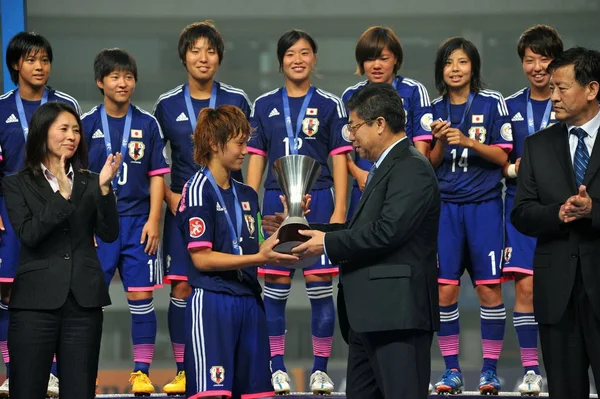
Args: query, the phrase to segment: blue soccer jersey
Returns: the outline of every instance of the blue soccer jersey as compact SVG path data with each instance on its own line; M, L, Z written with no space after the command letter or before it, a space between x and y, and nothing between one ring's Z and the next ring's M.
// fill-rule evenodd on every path
M0 163L1 176L9 175L17 172L23 168L24 164L24 156L25 140L24 127L28 125L35 110L41 105L41 101L32 101L22 100L26 123L23 122L17 106L16 89L8 92L0 97L0 146L2 150L1 154ZM57 101L65 103L71 106L81 115L81 110L77 101L72 97L62 92L47 87L47 101Z
M164 154L164 145L162 133L158 123L154 116L136 106L131 105L132 115L129 137L123 156L123 161L118 178L116 193L118 198L117 205L120 216L148 215L150 211L150 177L169 173L170 169ZM82 123L89 154L89 169L98 174L104 165L107 157L107 134L102 125L101 106L97 106L82 116ZM126 117L114 118L107 116L108 125L112 152L122 151L122 141Z
M419 82L415 80L400 76L396 76L394 80L393 85L402 99L406 116L405 130L408 138L414 142L419 141L431 142L432 138L431 128L432 118L432 109L427 89ZM341 97L345 105L352 95L361 88L368 84L368 79L346 89ZM367 160L363 159L356 152L355 157L355 164L363 170L370 170L373 163ZM353 185L358 187L358 183L354 181Z
M234 254L233 239L225 212L226 208L232 220L233 226L237 226L235 198L232 187L226 190L219 188L224 204L220 203L212 185L201 169L185 184L177 215L177 219L186 240L188 251L197 248L210 248L214 251L225 253ZM216 272L204 272L196 269L190 260L187 274L189 284L194 287L234 295L256 295L262 291L257 279L257 267L249 267L239 270ZM259 244L262 239L261 216L256 192L250 187L231 179L231 182L235 187L243 218L240 245L243 254L256 254L259 249Z
M440 187L442 200L457 203L479 202L501 197L502 183L502 167L486 160L475 151L455 145L446 145L444 159L436 171ZM450 120L453 127L458 129L468 137L486 145L497 146L509 151L512 149L512 138L511 125L506 104L501 94L495 91L487 90L482 90L475 94L471 104L449 105L448 97L440 97L432 102L434 119Z
M524 146L524 141L527 136L558 122L552 109L552 105L550 100L543 101L529 100L529 88L524 88L506 98L506 102L511 120L512 124L513 140L513 149L510 154L509 159L511 163L515 163L517 159L522 158ZM515 195L517 183L517 179L506 178L506 191L508 195ZM528 111L528 101L531 101L531 116ZM529 119L533 117L532 128L529 127Z
M158 99L153 112L161 126L166 139L169 143L171 148L171 191L181 193L183 185L200 169L193 159L193 147L192 137L195 126L192 126L193 120L188 113L184 92L185 85L181 85L161 95ZM243 90L216 81L213 83L217 86L215 107L222 105L231 105L239 107L249 118L251 111L251 102ZM196 117L203 108L209 107L211 100L197 100L191 98ZM241 172L232 174L233 177L241 181Z
M333 184L332 174L327 162L329 156L350 152L352 147L348 139L343 137L343 129L347 122L347 116L345 108L339 98L332 94L317 88L313 93L304 115L299 116L305 97L289 97L290 116L293 133L298 135L295 140L299 155L306 155L316 160L321 166L321 174L311 188L316 189L330 188ZM281 88L264 94L256 99L251 118L251 124L255 130L248 144L248 153L268 157L268 174L265 183L265 189L279 189L270 167L277 159L290 154L290 141L286 127L282 92ZM298 118L302 118L301 125L301 131L296 131Z

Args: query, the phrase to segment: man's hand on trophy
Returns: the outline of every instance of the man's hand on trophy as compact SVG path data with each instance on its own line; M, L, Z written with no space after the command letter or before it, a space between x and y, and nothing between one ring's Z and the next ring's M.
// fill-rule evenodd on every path
M262 220L262 227L264 232L269 235L274 235L277 231L287 216L288 214L288 210L285 196L280 195L280 199L283 205L283 212L281 213L277 212L273 215L265 215ZM306 194L302 201L302 208L304 209L304 213L305 217L310 212L310 208L312 197L310 194Z
M265 264L277 265L286 266L291 266L297 263L300 259L296 255L292 255L276 252L272 249L279 243L279 241L276 234L272 235L260 245L259 254L262 258Z
M307 257L320 256L324 254L324 237L325 233L317 230L299 230L298 233L304 236L309 237L309 240L303 243L292 249L292 254L297 255L300 259Z

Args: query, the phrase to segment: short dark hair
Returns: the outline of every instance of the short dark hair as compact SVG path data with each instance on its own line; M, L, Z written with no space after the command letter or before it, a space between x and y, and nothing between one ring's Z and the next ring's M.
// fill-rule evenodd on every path
M383 117L393 133L400 133L405 131L405 125L406 117L402 100L400 96L391 84L387 83L372 83L365 86L354 93L346 103L348 109L355 112L359 118L365 121L371 120L368 125L371 125L377 117Z
M591 82L598 82L600 85L600 52L598 51L580 47L574 47L565 51L559 55L548 65L547 70L551 75L555 70L573 64L575 79L581 86L585 86ZM600 101L600 89L596 97Z
M379 57L386 46L396 59L396 63L394 67L394 74L401 68L403 61L403 50L399 39L391 28L380 26L372 26L362 33L358 40L355 50L355 57L357 64L357 73L361 75L365 73L363 63Z
M33 53L35 55L41 50L45 51L51 64L54 56L53 55L51 46L48 40L44 37L34 32L27 32L23 31L16 34L10 41L6 50L6 64L9 71L11 80L15 85L18 84L18 79L19 73L13 67L18 64L21 59Z
M479 53L475 45L470 41L461 37L454 37L448 39L442 43L436 53L435 66L435 83L437 91L441 95L446 95L448 92L447 86L444 80L444 70L447 60L454 51L461 49L464 51L471 62L471 70L472 74L470 82L470 91L479 92L484 87L481 77L481 61Z
M178 53L181 63L185 66L186 54L188 50L192 49L197 40L204 37L212 47L213 46L217 52L219 59L219 64L222 63L224 55L224 41L221 34L216 28L212 21L207 20L200 22L195 22L185 27L179 36L178 47Z
M241 135L247 141L250 137L252 129L250 123L241 109L235 106L229 105L221 105L215 109L209 108L205 108L201 110L198 116L198 122L193 134L194 150L194 159L197 164L201 166L207 166L212 157L212 146L215 145L221 150L223 150L228 141Z
M557 31L553 28L547 25L534 25L523 32L517 44L517 51L521 61L524 58L525 52L529 47L536 55L537 54L554 59L563 51L563 43Z
M84 134L82 124L79 115L76 110L66 103L55 101L51 101L39 106L33 114L29 126L29 130L25 150L25 170L31 171L34 175L38 176L42 173L40 165L47 158L49 151L47 144L48 134L49 129L61 113L67 112L74 116L80 129L80 139L79 144L73 156L67 162L71 164L74 169L86 169L88 162L88 152L86 144L84 140Z
M131 54L126 51L119 48L112 48L108 49L104 49L99 53L96 56L94 60L94 71L95 81L102 81L107 76L116 71L124 71L131 72L134 76L135 81L137 82L137 66L135 60ZM101 93L104 94L104 90L100 89Z
M277 54L279 65L279 70L282 71L283 61L286 51L301 39L305 39L309 44L314 54L317 54L318 47L315 41L309 34L304 31L296 29L294 29L285 33L279 38L277 46Z

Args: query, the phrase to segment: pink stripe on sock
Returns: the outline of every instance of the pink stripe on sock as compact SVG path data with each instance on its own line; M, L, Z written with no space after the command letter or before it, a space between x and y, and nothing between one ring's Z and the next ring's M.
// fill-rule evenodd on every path
M53 363L56 363L57 362L56 355L56 353L53 357Z
M154 350L154 344L138 344L133 346L134 362L152 363L153 354Z
M443 356L450 356L459 354L459 335L452 335L448 336L438 336L438 341L442 355Z
M285 335L280 335L282 336L269 336L270 349L271 353L271 357L273 357L279 355L284 355L285 347Z
M500 353L502 349L503 340L490 340L482 339L483 358L492 359L499 359Z
M184 362L184 354L185 344L176 343L172 343L172 346L175 360L178 364Z
M535 366L539 366L537 348L522 348L521 346L520 351L521 351L521 355L522 365L525 367Z
M7 346L7 341L1 341L0 344L0 352L1 350L3 360L5 364L10 362L10 358Z
M330 357L331 353L332 343L333 337L327 337L323 338L312 336L313 348L313 353L315 356L326 357Z

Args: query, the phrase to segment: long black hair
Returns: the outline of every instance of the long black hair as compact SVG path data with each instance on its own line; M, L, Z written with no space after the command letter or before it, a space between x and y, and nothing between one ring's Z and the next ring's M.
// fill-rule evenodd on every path
M73 156L67 160L68 164L72 165L74 169L83 169L87 168L88 160L88 151L84 139L84 135L80 118L76 110L66 103L56 101L52 101L39 106L33 114L30 124L25 151L25 170L29 170L36 176L42 175L41 164L48 157L49 151L47 143L49 129L61 113L67 112L74 116L79 126L80 134L80 140L77 148Z

